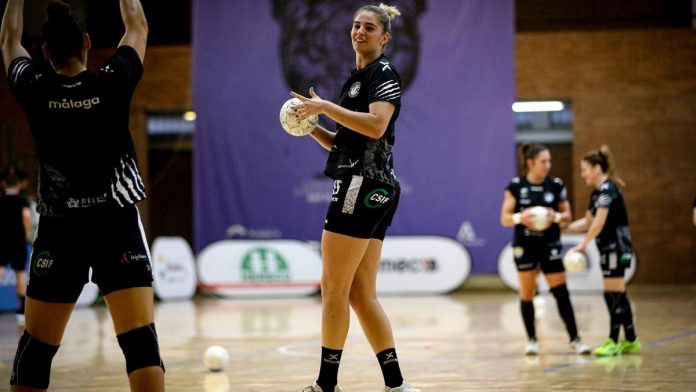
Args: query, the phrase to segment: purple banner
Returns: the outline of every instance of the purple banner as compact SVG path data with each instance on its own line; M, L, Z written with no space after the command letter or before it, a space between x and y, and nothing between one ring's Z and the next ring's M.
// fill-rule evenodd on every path
M322 98L336 101L341 85L356 65L349 35L354 11L365 2L338 0L277 0L257 1L194 0L193 48L194 52L194 108L198 114L194 139L194 219L195 250L224 238L290 238L319 241L333 183L322 175L327 153L308 137L298 138L285 134L278 123L278 112L291 89L306 94L311 85ZM387 52L403 78L402 110L396 125L395 169L404 191L389 235L444 235L461 241L471 253L474 273L496 273L498 253L511 238L511 232L499 226L499 213L504 187L514 173L514 118L510 108L514 98L514 21L512 0L406 0L390 2L402 9L403 15L394 21L392 42ZM333 129L325 118L322 123Z

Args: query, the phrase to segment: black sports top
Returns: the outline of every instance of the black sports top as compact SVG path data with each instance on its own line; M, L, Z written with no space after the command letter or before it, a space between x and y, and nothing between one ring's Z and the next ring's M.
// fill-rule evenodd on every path
M387 57L383 55L376 60L360 70L354 70L342 89L339 105L349 110L368 113L370 104L376 102L388 102L395 105L395 110L383 136L378 139L373 139L358 133L340 124L337 125L337 132L327 162L325 172L327 176L335 179L355 175L361 176L399 187L394 171L392 154L395 138L395 123L400 113L401 80L399 75Z
M123 206L136 203L146 197L145 190L137 164L128 125L131 100L135 88L143 73L142 64L135 50L127 45L118 48L114 54L105 64L95 71L87 70L73 77L44 72L28 57L17 58L10 65L8 74L10 87L27 116L31 132L35 140L39 169L39 178L37 211L43 215L60 216L68 212L103 204Z
M625 204L621 193L616 185L610 180L606 180L599 188L593 191L588 208L594 217L598 208L608 208L608 215L602 230L595 240L598 248L602 252L608 252L616 250L623 252L633 252L632 245L631 235L628 224L628 218Z
M561 179L555 177L547 176L541 184L532 184L525 176L513 178L506 188L514 197L516 201L514 212L516 213L530 207L539 206L548 207L559 212L559 203L567 201L567 191ZM554 222L549 228L543 231L534 231L521 224L515 226L513 245L518 246L523 246L542 242L556 245L560 240L560 226Z

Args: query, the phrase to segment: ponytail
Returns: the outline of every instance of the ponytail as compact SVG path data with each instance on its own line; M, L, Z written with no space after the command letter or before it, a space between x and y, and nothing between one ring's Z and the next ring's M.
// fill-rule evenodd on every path
M518 159L519 171L523 176L527 174L529 169L527 162L529 159L533 159L543 151L549 150L546 146L541 144L525 144L520 145L518 149Z
M610 148L606 145L602 145L599 149L588 152L582 159L593 166L599 165L603 173L607 175L611 181L622 187L625 187L625 181L616 175L614 160Z
M71 13L70 7L66 4L59 0L54 0L49 3L47 7L47 17L42 28L42 37L51 54L51 61L58 65L64 65L71 57L77 57L80 61L84 61L83 55L84 39L84 30L78 18Z

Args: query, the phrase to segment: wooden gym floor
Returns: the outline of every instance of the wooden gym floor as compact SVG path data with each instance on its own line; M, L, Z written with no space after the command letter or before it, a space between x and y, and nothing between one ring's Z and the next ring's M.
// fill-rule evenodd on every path
M471 289L445 296L419 297L383 297L382 302L391 319L397 341L397 349L405 378L425 391L677 391L696 390L696 286L648 286L630 285L629 294L633 304L637 331L644 346L643 353L602 359L572 354L568 346L567 337L552 296L546 294L536 297L537 331L542 348L539 357L522 356L525 337L515 292L505 289L488 290ZM291 299L235 300L200 297L190 302L158 303L155 317L166 367L167 391L243 392L248 391L300 391L316 378L319 363L320 325L320 297ZM128 386L122 357L105 306L98 306L74 311L60 350L53 362L51 391L128 391ZM378 365L355 319L353 319L339 374L339 382L345 392L381 391L382 381ZM608 317L601 292L572 295L581 337L593 347L602 343L608 331ZM0 319L0 391L7 389L18 334L14 314L1 314ZM206 347L214 344L226 347L232 356L230 363L222 372L212 373L203 367L201 357Z

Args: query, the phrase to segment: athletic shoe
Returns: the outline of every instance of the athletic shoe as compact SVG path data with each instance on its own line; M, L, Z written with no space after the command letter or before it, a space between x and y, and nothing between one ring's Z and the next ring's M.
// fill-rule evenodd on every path
M540 348L539 344L538 343L535 339L530 339L526 345L524 351L525 355L538 355Z
M304 388L302 392L323 392L323 389L315 383L314 385ZM332 392L342 392L341 388L339 386L335 386L334 391Z
M625 339L621 340L618 344L620 353L623 354L632 354L640 352L642 345L637 337L633 342L629 341Z
M584 355L592 353L591 352L591 348L578 337L577 338L572 341L571 341L570 345L573 350L574 350L576 354Z
M602 346L598 347L593 350L593 354L596 356L613 356L617 355L621 353L619 346L612 338L608 338Z
M421 392L421 390L408 383L404 381L401 386L393 388L392 388L385 386L383 391L386 392Z
M25 327L25 316L26 315L17 313L16 316L17 323L18 327Z

